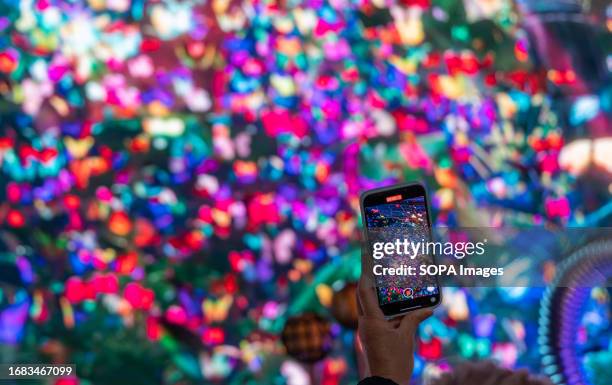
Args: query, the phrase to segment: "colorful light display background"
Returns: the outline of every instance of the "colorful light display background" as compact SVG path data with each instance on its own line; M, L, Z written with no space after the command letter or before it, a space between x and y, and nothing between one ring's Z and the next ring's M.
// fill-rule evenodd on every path
M81 377L55 384L118 384L199 383L202 379L231 384L274 384L305 377L305 371L284 355L278 336L287 317L311 309L333 321L334 348L316 370L321 384L349 384L356 380L353 346L354 332L336 324L330 306L335 291L358 277L359 241L358 194L365 189L396 181L424 179L431 188L435 224L480 225L602 224L610 210L609 175L605 169L584 177L584 161L574 151L560 157L567 144L605 116L604 93L583 91L559 104L558 92L584 88L580 73L570 67L536 68L518 8L510 2L477 0L378 2L344 1L275 2L98 0L68 2L43 0L0 2L0 225L0 340L4 362L75 362ZM541 289L488 289L446 290L444 306L420 330L415 380L457 358L493 357L506 366L539 369L536 335L536 319ZM590 358L593 382L603 381L610 357L601 346L609 343L608 292L595 288L579 340L604 352Z

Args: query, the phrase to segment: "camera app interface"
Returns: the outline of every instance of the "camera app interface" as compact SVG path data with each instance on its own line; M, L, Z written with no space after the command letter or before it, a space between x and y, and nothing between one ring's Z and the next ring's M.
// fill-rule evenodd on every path
M386 203L365 207L366 222L370 246L380 253L383 252L373 244L383 245L391 243L400 244L399 251L402 244L428 242L430 238L427 210L424 196L408 198L404 198L400 193L386 198ZM375 275L375 280L380 304L384 305L438 294L437 282L430 277L395 275ZM374 263L382 262L382 266L394 268L413 266L417 269L420 264L433 262L432 255L426 254L410 255L410 252L400 253L376 257L381 258Z

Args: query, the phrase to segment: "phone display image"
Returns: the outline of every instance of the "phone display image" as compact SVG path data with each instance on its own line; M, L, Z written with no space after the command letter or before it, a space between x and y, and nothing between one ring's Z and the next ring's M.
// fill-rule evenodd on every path
M407 311L438 304L440 293L436 277L425 275L399 275L382 274L382 268L397 271L409 268L417 270L421 264L434 264L433 255L423 247L417 251L409 247L414 244L426 245L431 239L431 232L425 190L421 184L410 184L390 187L366 192L362 197L363 218L368 246L372 252L370 257L377 266L372 272L373 282L377 288L378 300L384 315L391 316L401 314Z

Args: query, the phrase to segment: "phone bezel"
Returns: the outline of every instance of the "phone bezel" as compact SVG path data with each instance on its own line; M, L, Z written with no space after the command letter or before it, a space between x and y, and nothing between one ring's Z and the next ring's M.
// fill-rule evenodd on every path
M429 233L430 239L432 238L431 223L427 191L424 184L420 182L405 183L392 185L365 191L360 195L360 205L362 217L362 225L365 243L369 246L368 237L368 230L365 215L365 208L374 205L387 203L386 198L393 195L402 194L402 199L406 199L418 197L424 197L425 210L429 227ZM377 290L377 299L379 302L379 306L386 317L391 318L416 310L423 308L436 307L441 303L441 292L438 278L436 276L436 287L439 289L437 294L386 304L380 304L380 300L378 297L378 287ZM432 255L432 260L435 264L435 255Z

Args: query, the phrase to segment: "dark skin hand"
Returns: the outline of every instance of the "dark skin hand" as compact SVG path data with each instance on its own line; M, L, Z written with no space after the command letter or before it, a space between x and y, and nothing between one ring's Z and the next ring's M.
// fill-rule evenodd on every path
M359 283L358 292L358 309L359 313L358 326L358 334L364 357L362 356L364 369L363 377L377 376L389 379L400 385L408 385L413 371L414 363L415 335L421 322L433 314L432 309L421 309L390 320L386 320L378 304L375 288L367 284L366 280L362 278Z

